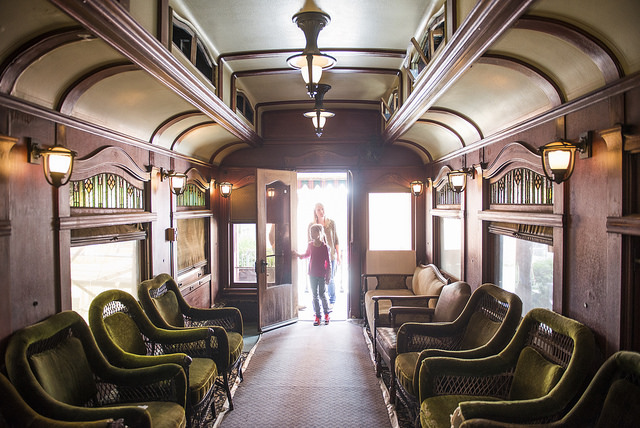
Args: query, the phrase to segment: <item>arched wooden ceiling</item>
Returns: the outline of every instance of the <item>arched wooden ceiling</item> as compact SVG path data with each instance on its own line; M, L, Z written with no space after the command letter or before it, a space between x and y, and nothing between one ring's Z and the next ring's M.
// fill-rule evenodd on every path
M232 95L240 89L256 109L256 124L262 112L311 106L299 74L286 66L286 58L304 48L304 36L290 19L303 5L304 1L234 2L218 0L168 0L172 10L191 23L218 64L217 87L202 77L175 48L169 49L153 34L163 34L155 19L157 2L130 0L130 12L111 1L20 0L0 2L0 101L7 105L25 105L44 114L113 133L126 139L217 165L236 150L263 145L260 130L233 111ZM325 98L326 108L379 109L379 100L395 86L409 84L404 68L411 37L419 38L428 19L446 3L449 8L446 18L459 24L415 82L411 92L401 93L401 106L389 120L382 134L383 142L409 148L425 163L465 152L493 137L618 83L638 79L640 68L640 26L636 24L640 3L636 0L597 1L571 0L496 0L490 1L400 0L392 2L384 0L316 0L316 5L331 16L331 22L320 32L319 47L339 60L336 67L324 73L322 81L333 86Z

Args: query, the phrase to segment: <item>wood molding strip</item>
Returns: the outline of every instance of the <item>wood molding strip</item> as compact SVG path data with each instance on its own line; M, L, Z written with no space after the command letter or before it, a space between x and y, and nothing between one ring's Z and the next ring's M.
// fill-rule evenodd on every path
M202 160L181 154L159 146L155 146L150 144L146 141L117 132L76 118L63 115L56 111L8 95L0 94L0 104L8 108L27 114L74 128L88 133L133 147L141 148L148 151L161 154L169 157L186 160L192 163L210 167L211 164Z
M281 50L273 50L225 53L218 56L218 61L226 61L226 62L238 60L254 60L271 58L299 53L302 49L285 49ZM327 53L331 52L337 54L346 54L350 56L358 55L379 57L404 59L407 51L392 49L363 49L341 48L323 48L322 51Z
M488 210L478 211L478 218L483 221L492 221L505 222L536 225L552 227L564 227L564 214L540 213L521 211L510 211Z
M541 161L541 157L532 149L519 142L512 142L503 147L499 153L489 166L483 172L483 178L488 179L496 178L502 171L523 167L534 171L539 174L544 174Z
M202 81L195 76L152 35L138 23L116 2L96 0L85 0L81 2L71 2L64 0L51 0L51 2L98 36L115 49L156 78L160 82L217 122L235 136L254 147L261 145L262 140L254 130L248 126Z
M157 213L144 212L143 213L123 214L99 214L95 215L62 217L57 221L59 230L67 230L100 227L116 225L142 223L151 223L157 221Z
M138 65L127 63L112 64L103 66L90 71L68 87L59 100L57 109L64 115L71 115L76 104L82 95L96 84L105 79L123 73L134 71L140 71Z
M625 235L640 236L640 214L631 214L631 215L620 217L607 217L606 226L608 233L615 233Z
M73 27L54 31L39 36L27 42L13 51L13 52L0 66L0 93L11 94L18 79L29 66L46 54L57 48L66 44L88 40L93 36L88 35L86 30L80 27Z

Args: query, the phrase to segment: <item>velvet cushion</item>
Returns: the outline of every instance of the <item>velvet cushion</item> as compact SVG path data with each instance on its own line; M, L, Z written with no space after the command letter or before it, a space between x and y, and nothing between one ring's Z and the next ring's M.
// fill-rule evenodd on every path
M104 323L112 341L125 351L131 353L142 355L146 355L147 353L146 347L143 339L135 321L127 314L122 312L117 312L104 319Z
M180 310L177 298L173 291L169 290L166 293L159 297L152 299L158 311L164 320L170 325L177 327L184 327L184 319Z
M625 379L618 379L612 383L606 398L599 418L596 426L597 428L620 427L631 427L636 426L640 420L640 406L638 405L640 398L640 388L632 383Z
M191 401L194 405L200 403L210 389L212 389L217 375L217 367L213 360L206 358L194 358L189 368L189 389Z
M430 267L426 267L419 270L417 268L414 274L414 278L412 282L413 293L416 295L439 295L445 284L437 276L434 270ZM429 307L436 308L436 300L432 298L429 302Z
M243 337L240 333L227 331L227 335L230 354L229 360L232 365L240 356L242 352L244 345Z
M405 280L402 276L394 275L378 275L377 280L377 284L376 289L380 290L397 289L402 289L407 288L406 285Z
M451 426L451 416L461 402L474 401L498 401L496 398L480 396L456 395L441 395L428 398L421 403L420 414L420 419L422 428L442 428Z
M463 337L461 342L460 349L473 349L487 344L501 325L500 322L490 320L480 312L472 314L468 323Z
M564 369L560 366L545 359L538 351L531 347L527 346L521 352L517 362L510 393L510 400L524 400L542 397L550 392L563 375Z
M82 344L78 338L70 337L63 341L56 347L34 355L30 357L32 368L39 382L47 393L57 400L71 405L82 406L97 394L97 390L90 366L87 360Z
M420 354L419 352L407 352L399 354L396 358L395 365L396 377L398 381L408 393L415 397L418 397L418 391L414 391L413 381L414 377L415 367Z

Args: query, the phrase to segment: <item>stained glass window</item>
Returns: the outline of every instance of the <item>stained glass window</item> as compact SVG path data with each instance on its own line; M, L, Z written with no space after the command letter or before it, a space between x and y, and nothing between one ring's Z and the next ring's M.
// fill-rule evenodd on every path
M86 179L71 182L70 201L71 208L92 208L115 209L144 209L144 194L143 189L134 186L122 177L111 173L102 173Z
M450 205L461 205L461 193L457 193L453 191L448 182L436 190L436 207Z
M184 207L206 207L206 193L193 184L187 184L183 193L177 197L177 206Z
M553 182L544 176L526 168L519 168L510 171L503 177L499 180L491 184L490 201L491 204L530 205L553 205Z

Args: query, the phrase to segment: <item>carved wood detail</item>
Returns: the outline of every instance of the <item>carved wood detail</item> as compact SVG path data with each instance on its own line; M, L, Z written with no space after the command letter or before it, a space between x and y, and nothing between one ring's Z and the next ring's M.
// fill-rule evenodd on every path
M512 142L505 146L491 163L483 172L483 177L489 179L493 182L498 180L510 170L518 168L527 168L539 174L544 174L541 161L541 157L532 149L519 142Z
M100 173L111 173L119 175L126 174L126 179L139 188L143 187L145 181L149 181L151 176L150 172L145 171L139 167L129 154L119 147L113 146L107 146L92 156L84 159L79 159L74 162L74 168L71 177L72 181L84 180Z
M331 165L335 167L342 167L340 166L348 167L357 164L358 160L358 156L346 156L333 152L325 150L313 150L315 151L310 151L299 156L285 156L284 159L285 166L290 167L299 167L325 165Z

